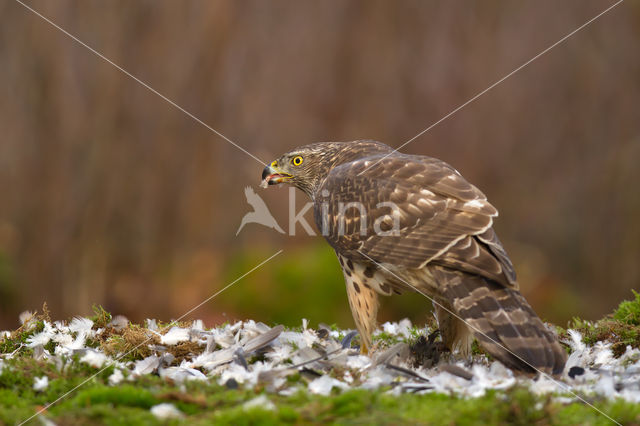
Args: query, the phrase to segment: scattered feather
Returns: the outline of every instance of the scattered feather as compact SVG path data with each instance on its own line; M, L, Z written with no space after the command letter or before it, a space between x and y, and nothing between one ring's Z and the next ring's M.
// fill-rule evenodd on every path
M204 330L204 323L202 320L198 319L192 322L191 329L194 330Z
M263 410L274 411L276 408L275 404L271 401L264 394L257 397L246 402L242 406L244 410L261 409Z
M101 352L94 350L90 349L86 349L85 354L80 358L80 362L86 363L95 368L101 368L105 363L109 361L109 359L106 355Z
M110 385L114 386L120 383L121 383L124 378L124 376L121 370L117 368L115 368L113 373L109 376L108 381Z
M76 317L70 323L42 321L42 330L30 336L12 352L0 355L0 371L8 369L6 361L30 347L35 359L53 364L62 373L72 358L96 368L111 364L115 367L107 381L113 387L126 379L134 381L145 375L156 375L179 384L193 380L214 381L231 388L243 387L251 389L260 383L266 391L288 396L303 389L315 394L328 395L333 391L353 388L374 389L390 387L390 394L439 392L465 397L480 397L490 390L507 389L516 385L525 386L536 394L551 395L554 401L574 400L567 390L592 397L613 399L620 398L640 404L640 350L628 347L620 357L615 357L610 343L585 344L579 331L570 330L566 343L572 349L560 381L543 375L534 379L514 372L497 361L489 361L485 355L476 355L461 362L458 357L444 356L429 366L422 364L416 368L407 343L399 343L385 349L383 341L370 357L350 348L356 332L352 330L330 330L327 326L311 329L308 321L303 320L301 331L286 330L281 326L271 328L263 323L249 320L207 329L201 319L183 327L172 327L162 335L155 320L146 320L147 329L141 335L153 333L154 341L148 340L139 346L150 355L143 359L126 363L118 361L118 354L107 355L94 339L98 335L101 341L115 331L125 331L130 324L126 318L117 316L103 329L95 330L91 319ZM398 323L384 323L382 331L397 341L406 341L412 334L411 322L404 320ZM20 315L24 330L31 330L39 323L30 311ZM181 413L170 404L162 404L153 408L162 416L165 411L179 417ZM40 392L48 387L48 378L44 376L34 379L33 389ZM252 405L269 406L269 399L264 395L245 404ZM298 373L303 380L290 382L287 378ZM0 338L11 337L11 333L1 332ZM183 342L189 342L186 351Z
M154 319L147 319L146 322L146 326L148 330L153 331L158 331L157 321Z
M309 383L308 387L310 392L312 393L326 396L329 395L334 387L343 390L350 388L347 384L329 376L324 375Z
M106 325L113 328L117 331L121 331L127 327L129 322L129 321L125 316L121 315L117 315L112 319L113 320Z
M411 321L405 318L399 322L385 322L382 326L383 331L389 334L394 335L398 335L406 338L411 336L410 330L412 326Z
M43 330L39 333L33 335L27 339L27 347L33 348L39 345L44 346L54 337L56 333L54 328L53 328L52 324L47 321L43 321L43 326L44 324Z
M89 336L93 334L92 332L93 322L91 319L80 317L74 317L69 326L69 331L80 334L84 334L85 336Z
M151 407L150 411L156 418L160 420L177 419L181 418L185 415L171 403L162 403Z
M576 330L570 329L569 328L568 333L571 338L571 340L569 341L572 351L580 351L585 349L585 345L582 341L582 337L581 333Z
M155 355L151 355L151 356L135 362L135 366L133 372L134 375L138 376L152 373L159 367L160 363L160 358Z
M180 327L174 326L165 334L161 338L161 343L167 345L175 345L181 342L189 341L190 336L189 329Z
M35 317L35 312L27 311L23 311L23 312L19 314L19 320L21 325L23 325L27 324L32 321Z
M170 367L166 368L160 369L159 373L160 377L168 379L178 383L181 383L185 381L196 380L200 380L204 381L208 379L202 372L198 370L193 368L181 367Z
M449 373L465 379L470 381L473 377L473 373L462 367L454 364L445 364L440 367L440 371L448 372Z
M244 350L241 348L239 348L234 351L233 358L234 362L235 362L243 367L247 370L249 369L249 366L246 359L244 355Z
M348 333L341 342L341 344L342 348L346 349L351 347L351 343L353 338L357 335L358 335L358 332L354 330Z
M375 359L374 365L385 364L392 361L396 356L400 356L401 358L406 359L409 353L409 345L405 343L398 343L380 353L376 354Z
M34 379L33 390L37 392L40 392L46 390L49 384L49 380L47 376L44 376L40 377L35 377Z
M243 348L246 353L251 353L258 350L263 348L268 345L279 336L283 332L284 328L282 325L279 325L255 337L249 341L245 343Z

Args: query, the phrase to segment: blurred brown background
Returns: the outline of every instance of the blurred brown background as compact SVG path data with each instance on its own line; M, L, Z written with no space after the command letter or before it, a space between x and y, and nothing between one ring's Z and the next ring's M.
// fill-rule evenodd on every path
M287 227L288 191L257 189L262 166L14 1L4 0L0 4L0 328L15 328L19 311L39 309L45 300L57 319L90 313L92 302L134 320L175 318L283 247L284 252L191 315L212 322L244 318L298 325L302 317L352 327L339 267L329 246L298 228L298 237L289 237L253 224L234 236L242 216L251 209L245 202L244 187L250 185L264 198L282 227ZM29 5L263 160L269 161L295 146L317 141L371 138L398 146L609 6L614 1L336 1L28 1ZM404 148L405 152L435 156L449 162L485 192L501 213L496 227L519 272L522 290L542 317L563 324L572 317L598 318L627 297L640 281L640 107L640 3L627 1ZM424 323L430 304L417 295L400 296L382 309L381 320L409 318Z

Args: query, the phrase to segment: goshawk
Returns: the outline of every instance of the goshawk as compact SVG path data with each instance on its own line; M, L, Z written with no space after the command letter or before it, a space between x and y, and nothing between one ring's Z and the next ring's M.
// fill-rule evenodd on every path
M483 193L464 179L458 171L443 161L425 156L409 155L394 151L390 146L374 141L316 143L291 150L264 168L262 185L288 183L302 190L313 199L316 225L336 252L344 274L350 307L365 348L370 348L378 309L378 296L416 290L432 298L443 341L447 347L468 353L474 336L487 352L510 367L531 372L537 370L558 375L566 362L566 353L519 292L514 268L492 227L497 211L487 200Z

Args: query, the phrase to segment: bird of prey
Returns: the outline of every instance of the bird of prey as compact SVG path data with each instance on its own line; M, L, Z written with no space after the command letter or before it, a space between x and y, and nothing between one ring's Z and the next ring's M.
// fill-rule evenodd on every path
M431 297L443 342L449 348L468 355L474 337L487 352L511 368L529 372L562 373L566 359L566 353L520 293L513 265L492 227L497 212L481 191L465 180L459 172L443 161L431 157L403 154L377 141L315 143L292 150L265 167L262 174L262 186L285 183L295 186L310 196L314 204L314 216L316 224L337 255L344 274L349 302L356 325L366 349L371 348L371 335L375 328L379 296L408 291L417 291Z
M242 218L241 223L236 233L236 237L240 233L241 229L248 223L257 223L270 228L274 229L280 233L284 233L284 232L270 212L264 201L259 197L251 187L247 186L245 189L245 196L248 203L253 207L254 211L246 213L244 217Z

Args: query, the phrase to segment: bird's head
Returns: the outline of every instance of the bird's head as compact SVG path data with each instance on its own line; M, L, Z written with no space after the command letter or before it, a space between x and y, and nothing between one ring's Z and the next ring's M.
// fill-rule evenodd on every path
M363 152L369 151L376 152L388 152L392 148L378 142L370 141L358 141L357 150L353 142L321 142L300 147L286 153L266 166L262 173L262 187L284 183L295 186L312 197L323 181L334 167L362 156Z

